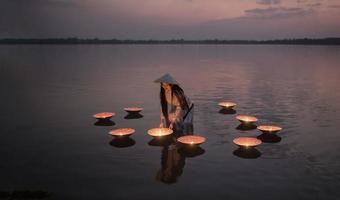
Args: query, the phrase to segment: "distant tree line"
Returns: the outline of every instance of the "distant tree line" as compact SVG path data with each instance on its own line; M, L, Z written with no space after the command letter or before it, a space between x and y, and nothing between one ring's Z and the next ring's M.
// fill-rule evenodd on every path
M24 39L14 38L8 38L0 39L0 44L217 44L226 45L230 44L245 45L249 44L268 45L276 44L281 45L340 45L340 38L321 38L315 39L311 38L289 39L265 40L222 40L218 39L198 40L186 40L182 39L162 40L130 40L108 39L100 39L96 38L90 39L84 39L73 37L75 38L54 38L40 39L28 38Z

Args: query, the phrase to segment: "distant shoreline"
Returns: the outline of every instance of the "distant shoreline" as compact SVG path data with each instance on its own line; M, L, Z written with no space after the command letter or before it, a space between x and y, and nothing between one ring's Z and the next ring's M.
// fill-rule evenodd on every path
M217 39L199 40L186 40L182 39L164 40L130 40L108 39L96 39L98 38L91 39L69 38L59 38L37 39L31 39L29 38L25 39L9 38L0 39L0 45L15 45L19 44L26 45L31 45L35 44L40 45L49 45L68 44L72 45L93 44L117 44L140 45L144 45L148 44L152 45L167 44L171 45L172 44L176 45L179 44L188 45L186 44L195 45L207 44L216 45L340 45L340 38L319 38L315 39L311 38L286 39L268 40L221 40Z

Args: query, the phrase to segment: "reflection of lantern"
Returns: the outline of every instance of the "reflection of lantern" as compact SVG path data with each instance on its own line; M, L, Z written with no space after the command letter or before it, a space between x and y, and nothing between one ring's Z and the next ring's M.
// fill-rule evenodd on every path
M109 119L114 116L115 116L115 113L111 112L103 112L95 114L94 113L93 117L99 120L104 119Z
M259 151L255 148L248 148L240 147L234 151L233 154L238 157L246 159L255 159L261 156L261 152Z
M256 117L247 115L238 115L237 117L236 115L236 119L238 119L241 123L248 124L254 123L258 121L258 119Z
M263 125L259 126L256 128L264 133L276 133L282 130L282 128L278 126L266 125Z
M183 144L194 145L199 145L205 142L207 140L204 137L196 135L189 135L187 136L183 136L178 138L177 141Z
M173 133L173 130L172 130L168 128L151 128L153 129L149 129L148 132L149 135L155 137L160 137L169 135Z
M262 143L261 140L257 139L258 138L248 137L240 137L233 140L233 142L237 145L241 147L255 147L261 144Z
M117 129L109 131L109 134L113 136L128 136L132 135L135 131L135 129L129 128L121 128Z
M125 111L132 114L134 113L138 113L143 110L143 108L137 107L128 107L123 109L125 110Z
M225 101L226 102L220 102L218 105L225 109L231 109L235 106L237 105L237 104L233 102L229 102Z
M112 147L113 146L117 148L123 148L130 147L134 145L135 145L136 142L131 138L129 137L116 137L109 143Z

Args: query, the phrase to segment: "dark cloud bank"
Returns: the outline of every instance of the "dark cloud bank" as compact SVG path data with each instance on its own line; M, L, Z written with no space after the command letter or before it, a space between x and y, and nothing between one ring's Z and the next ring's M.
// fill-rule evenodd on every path
M99 14L94 12L89 1L79 0L2 0L0 8L0 38L39 38L58 37L105 38L132 39L170 39L174 38L197 39L217 38L224 39L269 39L297 37L335 37L340 35L340 23L331 26L322 22L316 22L307 18L316 13L316 9L321 3L317 1L297 0L305 6L302 7L283 7L282 0L255 0L260 8L249 9L244 11L244 16L232 19L225 19L206 22L197 25L187 26L175 26L155 24L142 19L133 18L119 14L119 8L115 8L112 12ZM337 5L333 5L331 9L335 10L339 8Z

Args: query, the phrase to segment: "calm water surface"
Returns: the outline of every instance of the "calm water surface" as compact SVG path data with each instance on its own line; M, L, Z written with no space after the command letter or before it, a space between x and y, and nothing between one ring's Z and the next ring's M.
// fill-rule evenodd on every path
M198 199L291 199L328 200L340 198L340 103L340 47L300 46L246 46L162 45L146 46L112 45L28 46L2 46L0 48L0 119L1 123L0 132L0 191L27 190L42 190L52 192L54 199L186 199L194 197ZM181 83L186 94L195 102L195 114L194 125L195 133L205 136L208 140L195 155L181 151L175 164L168 163L170 149L155 145L147 134L148 129L159 125L159 85L152 82L167 71ZM256 159L246 159L232 142L235 137L262 135L258 130L239 130L236 114L251 114L259 118L261 123L273 123L281 125L284 129L272 143L265 143L257 148ZM129 141L121 143L113 140L107 133L111 128L134 127L136 132ZM114 126L96 126L92 114L101 111L115 111ZM224 99L235 101L237 105L235 114L220 114L217 103ZM122 108L136 104L144 108L139 119L129 119ZM159 179L162 173L168 175L169 180ZM128 146L124 148L117 148L122 145Z

